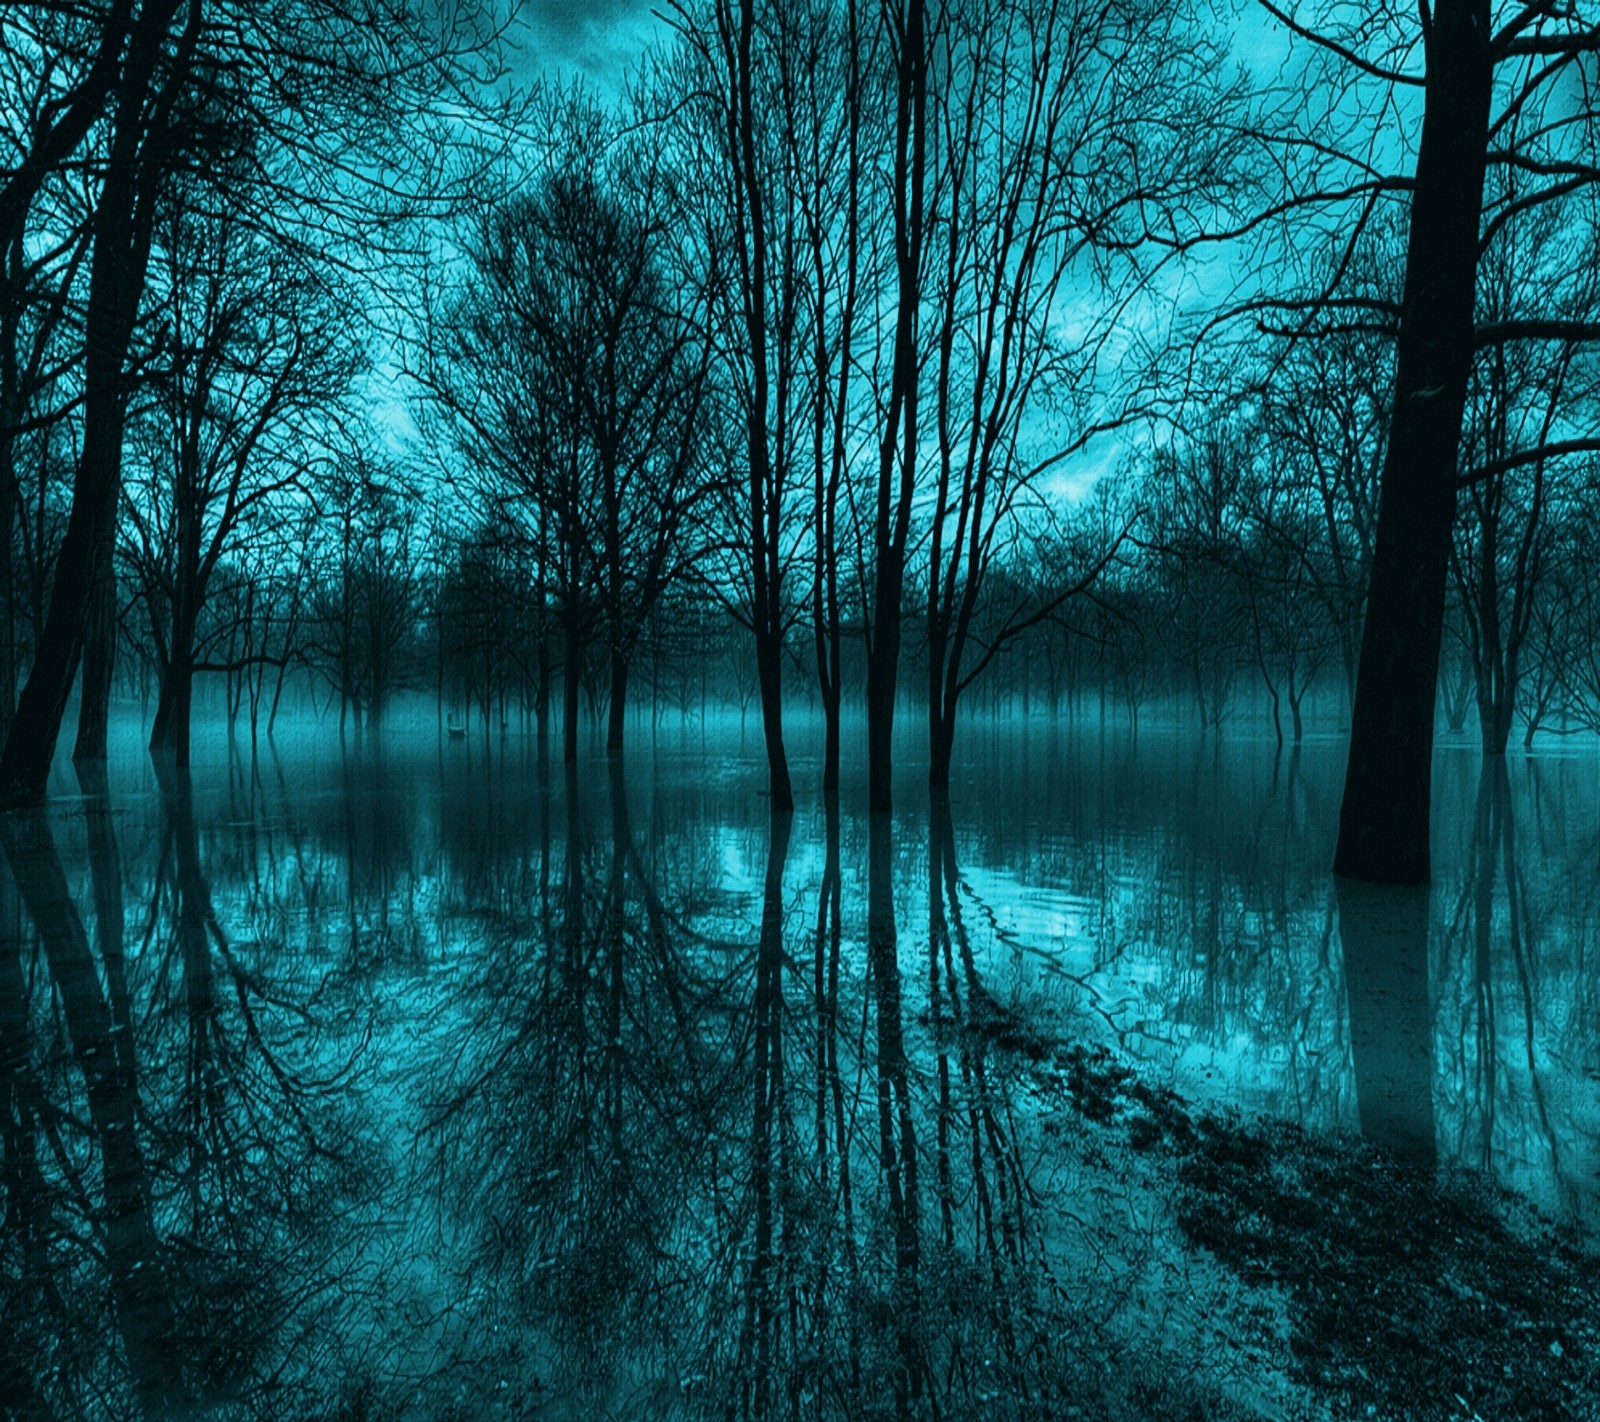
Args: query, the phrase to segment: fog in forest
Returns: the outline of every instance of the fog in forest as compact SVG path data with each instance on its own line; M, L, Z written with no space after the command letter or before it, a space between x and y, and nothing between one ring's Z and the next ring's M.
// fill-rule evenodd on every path
M667 0L450 0L17 0L0 15L0 1419L1264 1419L1474 1422L1600 1418L1600 287L1600 10L1533 0L1434 0L1415 9L1342 0Z

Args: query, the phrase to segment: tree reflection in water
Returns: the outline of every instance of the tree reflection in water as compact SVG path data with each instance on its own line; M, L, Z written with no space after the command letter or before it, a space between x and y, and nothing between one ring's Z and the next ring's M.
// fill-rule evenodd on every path
M1596 993L1592 840L1551 828L1593 802L1575 769L1441 776L1442 836L1433 898L1337 885L1315 868L1337 767L1308 751L1273 763L1208 739L1197 755L1145 728L1136 758L1113 741L1019 758L999 740L974 743L975 781L889 820L850 813L852 788L774 818L743 768L669 751L626 776L621 760L564 766L401 740L291 774L267 760L205 790L166 766L128 790L86 771L79 801L0 821L10 875L0 875L0 1061L5 1093L0 1310L5 1400L23 1415L175 1416L221 1405L251 1416L490 1416L514 1397L527 1412L763 1417L1054 1415L1069 1404L1134 1417L1215 1400L1133 1391L1117 1413L1108 1378L1161 1386L1164 1289L1195 1289L1193 1262L1164 1259L1120 1189L1165 1201L1161 1154L1131 1155L1116 1180L1095 1175L1096 1130L1062 1108L1060 1051L1082 1041L1131 1054L1152 1083L1332 1129L1362 1129L1415 1160L1475 1163L1579 1221L1594 1219Z
M552 1392L618 1410L674 1397L716 1416L908 1416L986 1408L1001 1397L1072 1397L1076 1362L1063 1346L1065 1309L1024 1229L1025 1163L1010 1128L1009 1071L990 1071L993 1053L1013 1050L1023 1033L986 988L964 924L949 807L932 821L930 937L908 956L895 897L908 847L883 816L865 825L866 914L846 908L842 819L834 799L814 824L775 814L764 825L681 826L656 856L635 835L621 762L609 767L609 843L577 768L566 770L563 843L551 847L553 913L536 906L491 947L477 1015L462 1023L449 1051L460 1064L431 1121L436 1177L474 1227L473 1310L545 1337L532 1358L480 1358L477 1367L522 1368ZM709 892L703 853L717 857L721 894ZM921 1168L935 1159L931 1194Z
M201 863L187 774L166 768L160 774L161 828L143 923L130 952L124 941L124 876L103 772L84 771L82 812L57 820L61 832L84 838L95 934L90 940L50 816L38 811L0 817L0 837L21 912L10 906L3 957L7 1111L4 1326L9 1336L7 1393L26 1415L179 1417L223 1402L266 1411L291 1411L299 1395L321 1391L334 1337L322 1326L330 1298L348 1291L352 1217L334 1205L345 1198L356 1159L344 1120L343 1079L302 1051L309 1023L303 1005L279 995L260 964L237 952L217 918Z
M1442 903L1433 990L1440 1004L1432 1036L1439 1059L1438 1079L1449 1113L1447 1150L1453 1159L1496 1173L1561 1217L1595 1219L1595 1180L1600 1161L1600 1101L1580 1084L1585 1071L1595 1080L1593 936L1594 886L1564 838L1560 812L1519 820L1509 767L1500 757L1485 762L1478 783L1464 870ZM1530 792L1541 793L1539 768L1529 764ZM1538 836L1533 855L1526 855L1524 840Z
M1338 880L1337 893L1350 1023L1350 1039L1360 1126L1363 1134L1418 1166L1431 1169L1436 1160L1433 1100L1432 1019L1428 994L1429 891L1426 886L1393 886Z

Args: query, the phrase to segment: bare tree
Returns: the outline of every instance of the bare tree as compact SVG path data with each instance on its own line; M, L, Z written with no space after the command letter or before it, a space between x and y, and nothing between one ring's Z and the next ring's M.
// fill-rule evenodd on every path
M1275 174L1265 200L1226 235L1233 241L1286 222L1308 232L1324 217L1345 228L1331 280L1246 302L1242 308L1300 339L1352 328L1396 333L1395 361L1335 869L1350 878L1419 883L1428 879L1431 766L1440 649L1458 490L1506 470L1593 449L1594 438L1556 419L1536 444L1464 469L1462 439L1471 371L1479 354L1497 346L1595 340L1600 334L1582 273L1520 294L1539 302L1500 316L1478 312L1482 258L1531 222L1583 220L1600 173L1592 158L1598 113L1579 74L1600 45L1600 28L1577 11L1532 0L1493 17L1488 0L1440 0L1411 14L1331 1L1305 17L1263 0L1264 8L1311 57L1289 104L1261 121L1255 130ZM1373 222L1398 197L1409 203L1404 284L1398 301L1344 284Z
M93 243L84 340L84 430L74 486L72 510L55 567L48 617L0 757L0 806L28 804L41 800L61 721L81 655L93 599L110 559L119 494L126 401L126 358L138 312L151 250L154 222L178 108L199 41L203 18L201 0L151 0L131 23L125 53L112 84L116 98L103 180L94 206ZM125 8L105 20L107 37L128 24ZM19 214L7 226L21 226Z
M1040 525L1044 477L1095 436L1125 418L1137 390L1104 400L1099 361L1120 304L1095 256L1129 237L1119 212L1135 203L1147 124L1167 133L1173 120L1156 79L1185 57L1174 10L1165 6L1081 4L1068 0L1024 7L1007 0L978 0L945 9L947 56L929 104L936 136L927 305L931 422L927 598L930 782L947 785L959 697L1007 644L1087 586L1115 553L1115 543L1042 606L1020 601L974 646L975 620L992 565L1031 542L1029 525Z
M229 667L196 661L211 580L243 539L264 537L275 506L297 491L324 453L353 373L347 310L323 277L240 221L236 212L198 200L174 203L161 222L159 275L166 292L161 308L166 337L160 355L145 371L152 398L135 440L142 477L133 481L125 504L130 558L147 616L161 684L150 747L173 753L179 766L188 764L193 685L196 673Z
M714 408L709 348L694 317L697 275L674 268L677 213L672 180L657 157L623 134L588 100L574 95L545 113L557 144L530 197L508 197L482 214L471 240L471 275L427 359L425 379L442 403L466 449L485 455L492 477L485 495L513 509L552 577L551 587L567 630L567 756L577 755L577 699L590 625L602 635L610 689L608 751L621 753L630 669L646 624L669 586L690 575L706 548L715 477L705 456L706 429Z

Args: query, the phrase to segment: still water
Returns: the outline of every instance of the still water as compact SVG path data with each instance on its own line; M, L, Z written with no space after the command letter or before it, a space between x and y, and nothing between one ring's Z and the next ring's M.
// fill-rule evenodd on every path
M1044 1414L1097 1394L1129 1348L1166 1349L1198 1275L1160 1258L1160 1161L1113 1181L1039 1081L1064 1046L1108 1047L1187 1099L1371 1138L1424 1165L1477 1170L1592 1237L1600 1220L1600 755L1542 755L1486 771L1466 746L1439 752L1435 885L1425 892L1355 890L1329 877L1343 750L1330 740L1280 754L1269 741L1069 732L1046 723L974 731L947 804L930 802L909 765L893 823L868 820L855 778L835 806L804 802L790 824L770 822L757 743L730 724L662 737L626 764L541 765L521 742L438 741L430 726L343 754L325 733L304 732L259 755L199 751L193 775L155 771L131 737L105 777L58 772L49 809L1 821L8 873L0 873L0 1073L5 1089L0 1394L13 1416L435 1416Z

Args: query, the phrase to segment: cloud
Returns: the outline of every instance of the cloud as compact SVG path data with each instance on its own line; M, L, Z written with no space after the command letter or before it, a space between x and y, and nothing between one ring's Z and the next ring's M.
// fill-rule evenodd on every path
M522 0L521 17L525 24L514 63L520 78L558 78L564 80L581 75L605 92L620 93L630 66L645 48L662 34L666 24L654 13L661 0Z

